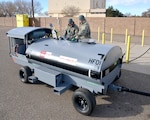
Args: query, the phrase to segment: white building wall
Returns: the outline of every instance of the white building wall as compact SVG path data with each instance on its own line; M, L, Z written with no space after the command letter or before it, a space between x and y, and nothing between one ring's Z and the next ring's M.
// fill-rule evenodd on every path
M48 1L49 11L48 9L49 16L56 17L63 17L64 15L60 13L62 13L62 9L68 6L74 6L79 8L80 9L80 13L78 14L82 14L86 16L87 17L103 17L107 16L105 14L106 10L105 8L106 0L50 0Z

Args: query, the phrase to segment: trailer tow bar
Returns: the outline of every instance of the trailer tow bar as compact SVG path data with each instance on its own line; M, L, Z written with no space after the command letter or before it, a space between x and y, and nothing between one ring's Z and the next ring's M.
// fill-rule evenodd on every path
M150 93L148 93L140 91L135 90L121 86L118 86L114 84L111 84L111 86L110 84L108 88L115 91L122 92L127 92L136 94L150 97Z

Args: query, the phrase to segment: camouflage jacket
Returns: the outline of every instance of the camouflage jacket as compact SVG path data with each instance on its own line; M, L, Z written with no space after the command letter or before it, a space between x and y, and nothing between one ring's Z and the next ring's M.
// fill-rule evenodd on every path
M78 37L81 39L91 38L91 32L90 27L88 23L89 22L84 22L86 23L81 24L79 28Z
M64 35L67 39L71 39L75 37L78 33L79 29L77 25L75 23L74 26L67 26L66 30L65 31Z

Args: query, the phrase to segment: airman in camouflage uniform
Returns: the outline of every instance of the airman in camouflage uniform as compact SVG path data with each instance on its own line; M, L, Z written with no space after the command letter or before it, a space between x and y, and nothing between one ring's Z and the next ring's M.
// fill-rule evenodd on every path
M75 37L78 39L86 39L91 38L91 32L90 27L88 23L83 15L80 15L79 17L79 21L80 23L78 35Z
M72 19L69 19L68 21L68 25L65 31L64 36L67 40L70 40L76 37L78 33L79 29L77 25L76 25Z

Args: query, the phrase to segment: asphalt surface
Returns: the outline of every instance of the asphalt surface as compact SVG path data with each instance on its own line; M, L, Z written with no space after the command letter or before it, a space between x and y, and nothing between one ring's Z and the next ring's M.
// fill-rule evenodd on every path
M69 90L60 96L53 94L53 88L47 85L42 83L36 84L25 84L20 81L18 76L18 72L21 66L13 63L12 59L8 56L8 43L7 38L5 32L12 28L8 27L0 27L0 120L150 120L150 97L147 97L130 93L109 91L107 95L101 96L96 96L97 105L94 111L91 116L85 116L78 113L74 108L72 104L72 98L73 90ZM117 81L116 85L117 84L138 90L144 91L150 93L150 75L138 72L123 69L121 78Z

